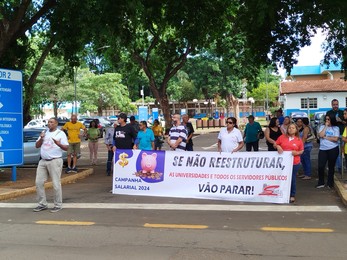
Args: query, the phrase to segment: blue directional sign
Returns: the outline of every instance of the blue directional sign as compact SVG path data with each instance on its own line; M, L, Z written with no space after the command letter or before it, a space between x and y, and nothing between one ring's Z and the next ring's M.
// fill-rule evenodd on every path
M19 71L4 69L0 69L0 167L10 166L14 166L23 164L23 115L22 111L23 107L22 94L22 73Z

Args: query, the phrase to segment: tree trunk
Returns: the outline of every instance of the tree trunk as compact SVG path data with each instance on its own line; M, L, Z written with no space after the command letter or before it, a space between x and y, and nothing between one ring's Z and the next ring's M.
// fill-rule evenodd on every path
M230 100L232 104L233 112L235 118L237 119L238 123L240 123L239 110L239 102L237 98L235 98L231 93L230 96Z
M58 109L59 105L56 96L53 101L53 109L54 117L57 118L58 116Z

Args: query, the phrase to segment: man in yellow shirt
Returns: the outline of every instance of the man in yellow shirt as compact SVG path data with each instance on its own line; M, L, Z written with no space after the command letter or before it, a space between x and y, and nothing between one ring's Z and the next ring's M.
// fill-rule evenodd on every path
M71 121L66 123L65 124L62 128L63 130L67 131L69 145L67 153L67 158L68 166L66 170L66 173L75 172L77 172L76 163L77 165L77 155L80 154L80 146L81 142L80 135L80 129L84 130L84 132L83 136L86 136L87 130L85 126L80 122L77 121L77 116L73 114L71 116ZM72 167L71 168L71 158L73 162Z

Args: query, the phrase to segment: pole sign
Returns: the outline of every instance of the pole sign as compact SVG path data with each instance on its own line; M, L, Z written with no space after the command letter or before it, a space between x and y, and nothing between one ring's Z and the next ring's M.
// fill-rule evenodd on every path
M0 68L0 167L14 166L23 164L23 115L22 111L23 107L22 92L22 72L18 71L3 69Z
M146 106L139 106L138 111L139 117L139 121L147 121L148 119L148 107Z
M159 116L159 113L158 108L152 108L152 110L153 122L156 118L157 120Z

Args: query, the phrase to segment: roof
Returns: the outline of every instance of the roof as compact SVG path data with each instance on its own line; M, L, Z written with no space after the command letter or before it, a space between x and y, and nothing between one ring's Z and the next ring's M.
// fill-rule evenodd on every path
M340 79L332 80L328 79L326 80L319 80L297 81L293 81L281 82L280 91L281 94L304 93L311 92L347 92L347 81Z
M312 75L318 75L327 73L329 71L341 71L341 64L338 64L336 65L332 63L328 64L330 65L326 65L302 66L294 66L291 71L291 76L295 76Z

